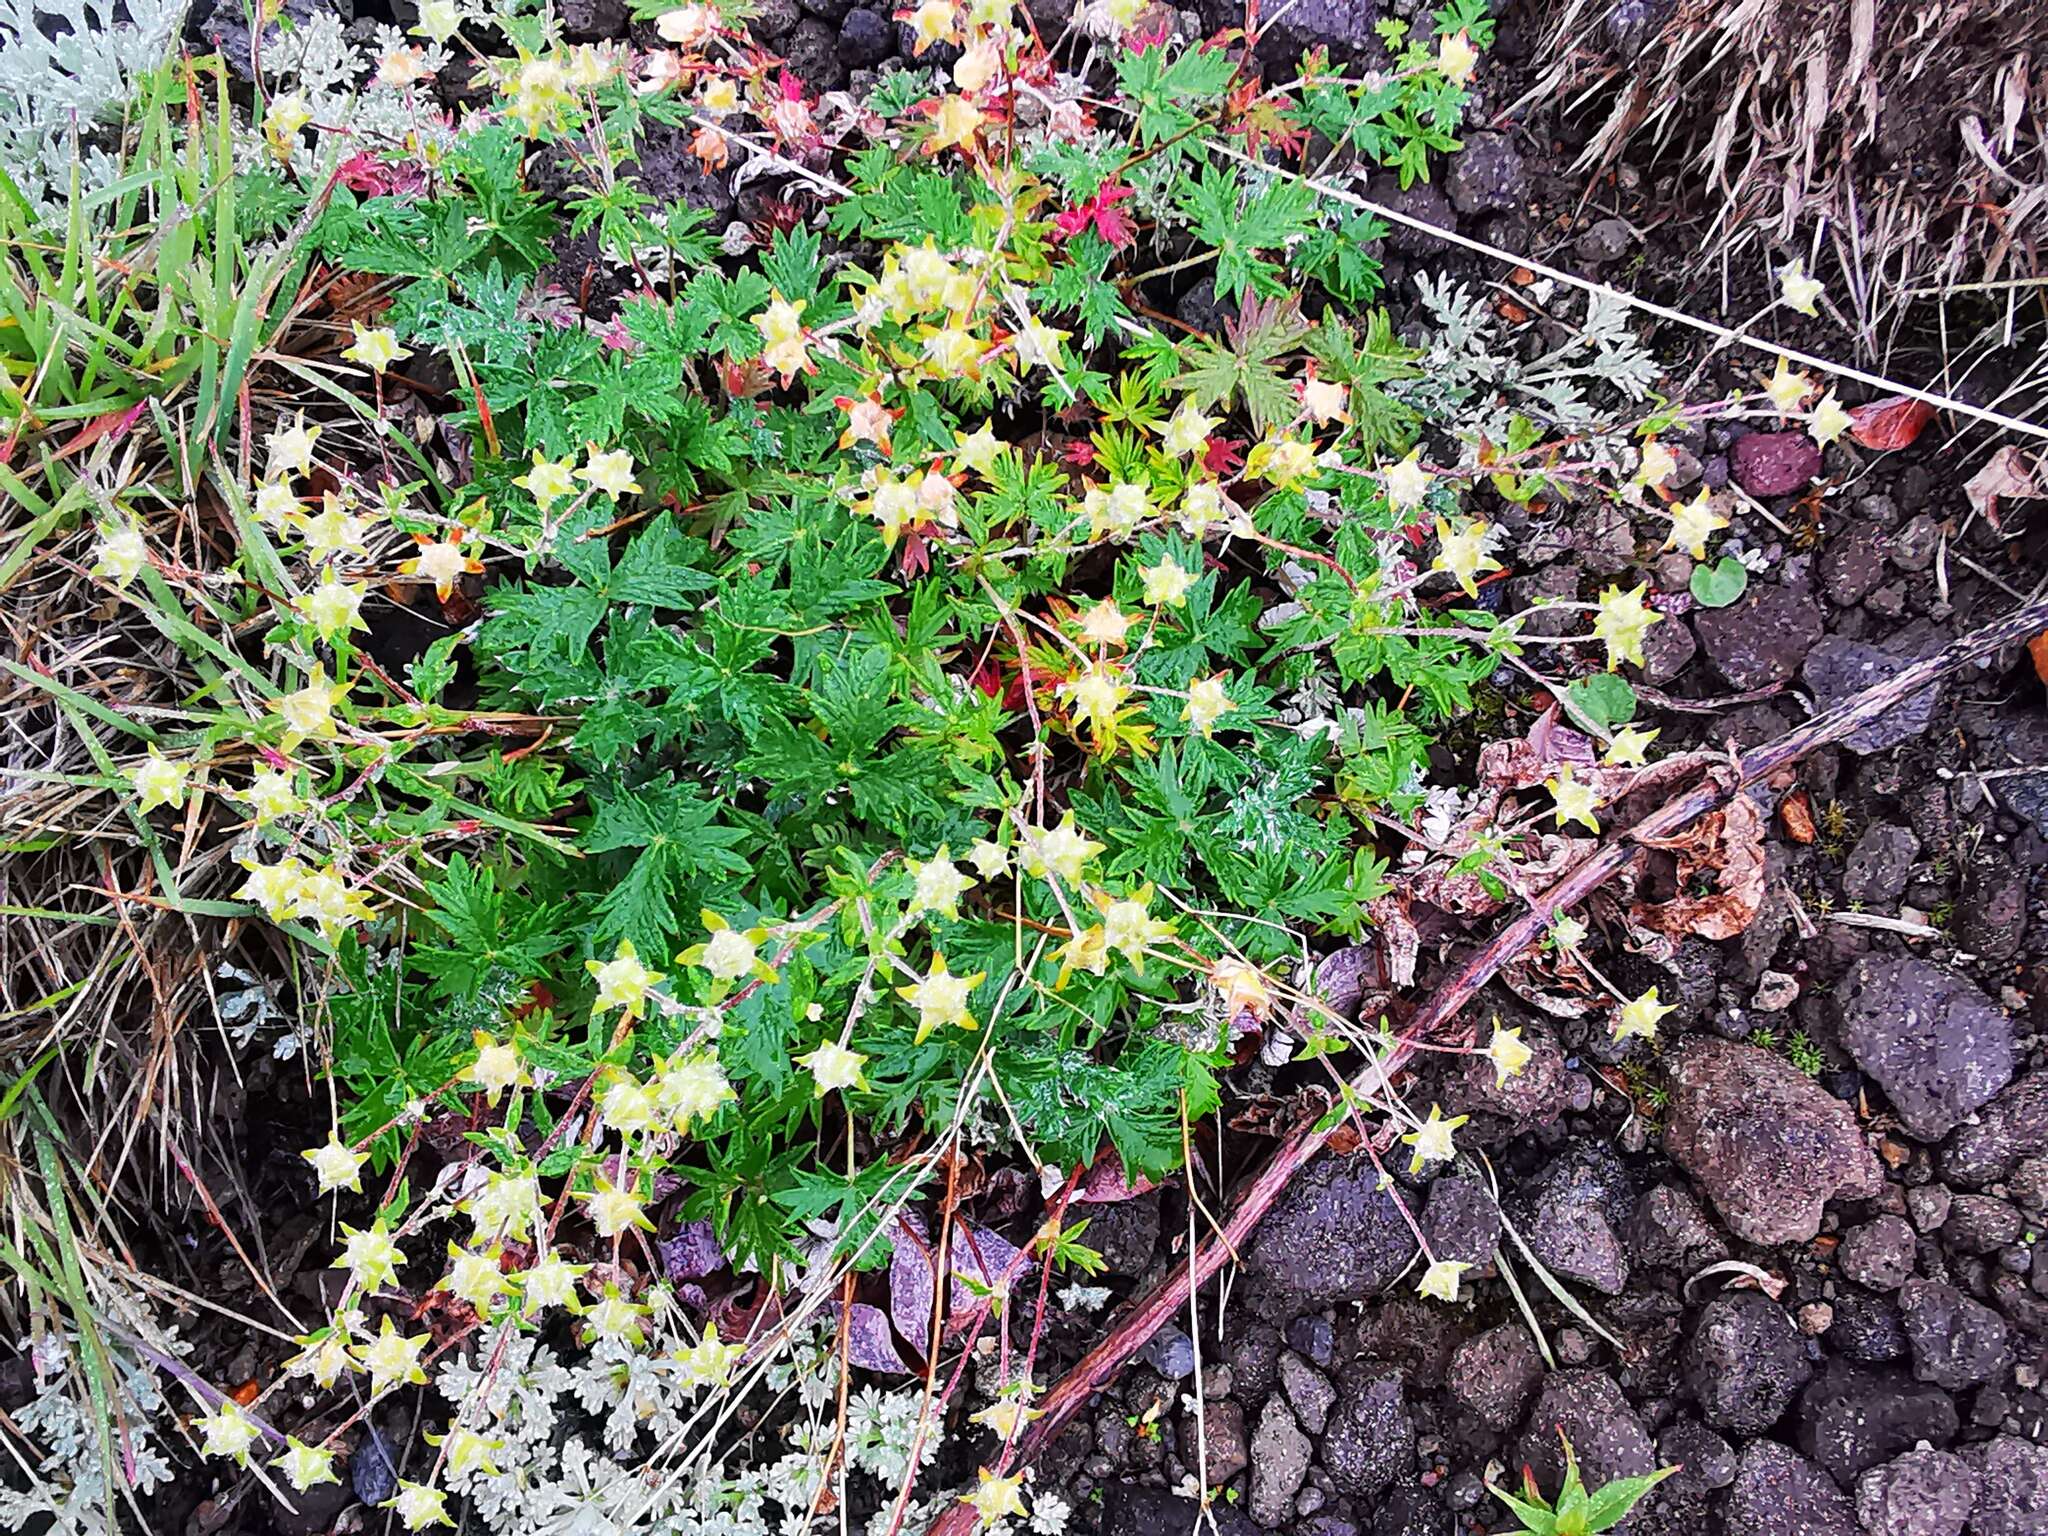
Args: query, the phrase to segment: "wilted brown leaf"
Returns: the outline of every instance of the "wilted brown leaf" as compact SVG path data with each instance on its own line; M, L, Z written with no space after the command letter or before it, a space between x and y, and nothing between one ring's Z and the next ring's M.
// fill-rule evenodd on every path
M2048 631L2044 631L2031 639L2026 646L2037 675L2044 683L2048 683Z
M2037 498L2044 494L2035 478L2035 467L2016 446L2007 445L1994 454L1966 483L1965 490L1971 505L1984 516L1994 529L2003 532L1998 505L1999 497L2022 499Z
M1721 810L1702 817L1684 831L1668 839L1641 839L1645 846L1667 850L1676 856L1679 890L1691 893L1704 878L1712 876L1713 889L1706 895L1683 894L1666 902L1637 905L1629 915L1636 924L1662 933L1724 940L1740 934L1751 924L1761 906L1765 891L1764 816L1754 799L1739 794Z

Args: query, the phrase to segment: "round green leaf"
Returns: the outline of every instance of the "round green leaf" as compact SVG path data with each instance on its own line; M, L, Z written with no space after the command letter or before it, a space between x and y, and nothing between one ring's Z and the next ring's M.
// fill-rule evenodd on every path
M1695 566L1690 579L1690 590L1696 601L1708 608L1726 607L1740 599L1747 587L1748 571L1739 560L1732 556L1725 556L1713 564Z
M1587 718L1608 730L1627 723L1635 717L1638 699L1627 681L1616 673L1598 673L1571 683L1566 690L1570 704Z

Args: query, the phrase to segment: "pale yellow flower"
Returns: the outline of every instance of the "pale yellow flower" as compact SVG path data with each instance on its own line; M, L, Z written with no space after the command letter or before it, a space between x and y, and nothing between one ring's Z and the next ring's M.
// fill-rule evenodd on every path
M458 532L449 539L437 541L425 536L416 536L416 552L413 558L399 562L398 573L432 581L438 598L446 602L462 575L482 573L483 564L467 554L463 535Z
M1176 561L1168 556L1152 567L1140 567L1142 582L1142 599L1148 606L1181 608L1186 605L1187 593L1194 583L1195 577Z
M806 303L792 303L783 298L779 291L773 291L767 309L752 318L752 323L763 337L762 362L778 373L786 386L797 373L808 371L811 365L801 318Z
M1812 381L1806 374L1792 371L1786 358L1781 355L1778 359L1774 373L1765 385L1765 393L1781 415L1790 415L1799 410L1814 387Z
M1196 733L1206 738L1212 734L1216 721L1236 707L1227 692L1227 679L1224 673L1191 682L1187 701L1180 717Z
M418 23L412 30L413 35L425 36L438 43L446 43L454 36L460 25L461 17L456 0L424 0L420 7Z
M1458 1298L1460 1274L1473 1266L1464 1261L1438 1260L1429 1265L1415 1289L1420 1296L1454 1304Z
M1533 1056L1533 1050L1522 1041L1520 1028L1503 1028L1496 1018L1491 1039L1484 1053L1495 1069L1497 1086L1518 1075L1524 1070Z
M1795 258L1778 271L1780 298L1787 306L1800 313L1810 316L1818 316L1817 301L1824 290L1823 282L1806 275L1803 258Z
M1112 599L1105 599L1090 607L1081 617L1080 631L1083 639L1098 645L1124 645L1129 628L1138 621L1135 616L1122 613Z
M502 1473L493 1458L506 1444L502 1438L487 1438L478 1432L458 1424L451 1427L446 1435L438 1436L429 1433L424 1437L430 1445L443 1448L445 1470L449 1478L455 1481L478 1475L498 1477Z
M1453 1131L1465 1123L1469 1116L1443 1117L1439 1106L1432 1104L1428 1117L1416 1130L1404 1134L1400 1140L1413 1148L1410 1166L1411 1174L1419 1171L1426 1162L1449 1161L1455 1154Z
M1647 582L1626 593L1612 584L1601 592L1593 627L1594 636L1606 645L1609 670L1625 662L1644 665L1643 642L1649 629L1664 617L1648 607L1645 598Z
M1024 1519L1028 1513L1021 1497L1022 1472L1000 1477L985 1467L978 1469L978 1484L972 1492L961 1496L961 1501L975 1509L980 1528L986 1529L1009 1517Z
M1815 407L1808 425L1808 432L1822 446L1833 444L1853 423L1853 417L1841 404L1834 390L1829 390Z
M246 1464L248 1452L261 1434L255 1423L231 1400L224 1399L213 1414L196 1420L196 1425L202 1432L201 1455L229 1459L239 1464Z
M1652 439L1644 445L1634 484L1658 489L1676 470L1677 466L1675 456L1659 441Z
M1479 57L1478 51L1474 48L1466 31L1462 30L1444 35L1439 39L1438 70L1453 84L1464 85L1470 81Z
M714 1387L723 1388L730 1383L733 1368L745 1353L745 1344L721 1342L715 1325L708 1325L703 1335L692 1346L674 1351L672 1356L680 1367L683 1385L688 1388Z
M323 429L317 425L307 428L301 412L292 426L269 433L265 441L268 449L271 477L285 472L300 477L310 474L313 467L315 445Z
M654 1225L644 1212L644 1202L632 1188L618 1186L600 1174L594 1191L577 1197L583 1201L594 1228L603 1237L616 1238L632 1226L653 1232Z
M1596 834L1601 830L1595 814L1602 797L1597 786L1575 780L1573 766L1567 762L1561 769L1559 775L1544 781L1554 800L1553 816L1556 825L1560 827L1577 822Z
M505 1090L531 1081L515 1044L509 1040L500 1042L486 1032L477 1031L472 1034L477 1054L465 1074L466 1080L485 1090L494 1105L499 1095Z
M1675 1010L1675 1005L1660 1005L1657 988L1653 985L1621 1007L1612 1026L1613 1039L1620 1041L1636 1036L1655 1038L1659 1019Z
M405 1256L397 1247L379 1218L368 1229L359 1231L343 1223L341 1230L345 1239L341 1254L332 1267L346 1269L355 1284L367 1290L396 1282L397 1268L405 1262Z
M299 858L287 856L275 865L265 865L250 857L239 862L249 877L234 894L239 899L249 900L260 906L271 922L280 923L290 920L297 908L300 889L309 872L307 867Z
M907 867L916 880L912 897L905 916L914 916L927 912L936 912L950 918L957 918L959 898L978 883L952 863L946 846L942 845L930 860L907 859Z
M287 1452L271 1461L270 1466L279 1469L294 1490L303 1493L320 1484L340 1482L333 1468L334 1452L307 1445L295 1437L287 1437Z
M1164 426L1157 429L1162 433L1164 450L1175 458L1186 458L1203 452L1208 438L1222 419L1204 414L1190 399L1184 400Z
M431 1340L428 1334L405 1337L396 1331L391 1316L381 1318L381 1330L371 1343L356 1350L357 1358L370 1377L371 1395L380 1394L388 1388L404 1384L425 1384L427 1378L419 1359Z
M1319 426L1326 426L1333 422L1349 422L1347 387L1334 381L1310 377L1297 381L1296 388L1304 413Z
M816 1097L822 1098L829 1092L855 1087L865 1090L867 1085L862 1074L866 1056L836 1042L827 1041L805 1056L794 1058L813 1076Z
M543 513L550 511L556 502L575 495L575 478L573 457L550 461L540 450L534 449L531 458L531 466L526 474L515 479L512 483L525 489Z
M120 586L124 586L140 574L150 560L147 541L140 527L130 520L119 523L102 525L94 551L95 559L92 574L106 576Z
M360 1170L368 1158L339 1140L339 1136L331 1132L326 1145L305 1151L301 1155L313 1168L317 1175L319 1193L326 1194L345 1189L360 1193Z
M943 955L935 954L926 976L914 984L897 987L897 994L918 1010L918 1026L914 1043L921 1043L937 1028L948 1025L971 1031L980 1027L966 1006L974 990L986 980L985 971L962 976L950 973Z
M275 709L285 724L284 750L291 751L301 741L308 738L332 738L336 733L336 724L333 718L333 707L347 693L347 685L341 681L329 682L322 667L316 664L310 671L304 687L275 701Z
M368 626L359 613L365 596L365 587L329 576L294 601L294 607L300 618L323 640L331 644L351 631L367 631Z
M623 1018L630 1020L642 1017L650 990L664 978L662 973L652 972L641 963L630 939L621 939L610 961L586 960L586 972L595 979L598 991L592 1005L593 1016L615 1008L623 1009Z
M1026 832L1020 855L1025 873L1034 878L1043 878L1050 872L1071 885L1080 884L1086 863L1106 846L1089 839L1077 829L1073 813L1069 811L1053 829L1035 828Z
M283 816L298 813L306 804L297 790L293 773L288 769L266 768L255 772L247 796L253 818L258 826L263 826Z
M1427 493L1433 478L1420 464L1420 448L1411 451L1402 461L1383 471L1381 478L1389 505L1396 510L1406 510L1420 505Z
M1648 747L1660 733L1657 729L1645 730L1629 725L1617 731L1602 758L1603 763L1612 766L1645 766Z
M414 355L399 344L393 331L388 328L365 328L358 322L351 322L354 339L353 344L342 352L343 357L369 368L380 376L394 363ZM404 50L409 57L418 57L414 50Z
M539 1255L533 1264L519 1274L524 1316L532 1317L549 1307L561 1307L574 1313L581 1310L576 1293L576 1281L592 1266L571 1264L552 1249Z
M602 493L618 498L631 494L642 494L642 488L634 477L635 469L633 457L627 450L619 449L600 452L593 444L588 447L585 466L575 472L575 476Z
M447 1512L445 1491L424 1485L401 1480L396 1495L379 1506L394 1510L407 1531L419 1531L431 1525L454 1525Z
M1467 522L1462 528L1456 528L1440 517L1435 525L1440 550L1430 569L1450 573L1469 597L1478 597L1477 575L1483 571L1497 571L1503 568L1500 562L1489 555L1486 548L1488 524L1478 521Z
M189 761L168 759L152 744L144 761L128 773L129 784L138 796L138 809L145 813L159 806L167 805L175 810L183 808L191 773Z
M1703 488L1691 501L1671 505L1672 528L1662 548L1681 548L1696 561L1706 559L1707 540L1712 534L1729 526L1729 520L1714 513L1712 493Z
M985 421L974 432L956 440L953 450L955 461L986 479L990 475L997 459L1008 445L994 431L990 423Z

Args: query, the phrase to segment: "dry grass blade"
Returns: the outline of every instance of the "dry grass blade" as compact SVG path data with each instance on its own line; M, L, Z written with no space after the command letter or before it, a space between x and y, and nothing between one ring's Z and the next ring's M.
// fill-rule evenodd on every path
M1544 68L1519 105L1561 100L1568 110L1604 113L1575 168L1598 174L1634 150L1674 163L1682 185L1713 197L1711 237L1699 243L1695 272L1775 247L1829 243L1843 273L1861 345L1871 356L1914 290L2035 276L2048 194L2048 10L2030 0L1881 7L1872 0L1683 0L1669 8L1556 0L1539 9Z

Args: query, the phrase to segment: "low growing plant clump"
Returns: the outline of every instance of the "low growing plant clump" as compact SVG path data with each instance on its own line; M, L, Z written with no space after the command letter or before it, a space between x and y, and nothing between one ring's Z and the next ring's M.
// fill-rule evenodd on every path
M165 65L127 183L77 205L62 256L33 245L30 202L10 198L16 340L62 353L55 294L111 362L7 387L14 434L121 416L80 461L7 472L44 538L78 526L97 600L140 617L189 657L199 681L179 706L112 720L101 769L176 896L180 820L218 803L226 852L182 891L296 940L291 1002L257 1022L318 1067L333 1129L303 1160L338 1208L333 1303L271 1386L242 1402L205 1387L133 1319L99 1348L197 1398L199 1448L291 1497L350 1474L335 1454L393 1396L425 1388L427 1436L381 1499L409 1531L471 1518L496 1531L798 1531L851 1500L876 1532L915 1528L961 1497L985 1525L1057 1531L1065 1509L1003 1459L1033 1411L1038 1326L1053 1289L1089 1300L1081 1179L1159 1180L1179 1169L1233 1062L1311 1063L1333 1115L1400 1134L1416 1165L1455 1156L1457 1118L1344 1086L1391 1034L1330 1007L1309 984L1317 949L1400 921L1391 874L1427 869L1489 911L1600 826L1655 744L1618 673L1663 617L1645 586L1509 613L1489 497L1528 519L1608 496L1655 508L1710 579L1693 600L1731 602L1747 577L1714 494L1669 499L1671 405L1618 307L1596 300L1564 346L1516 363L1492 305L1445 281L1424 290L1435 331L1403 340L1378 309L1380 223L1348 191L1373 166L1412 182L1450 151L1489 21L1461 0L1419 32L1383 22L1392 70L1348 75L1311 56L1283 86L1247 75L1238 38L1185 39L1161 10L1097 0L1068 39L1043 38L1004 0L930 1L902 14L932 61L818 101L712 5L649 11L650 46L568 45L551 13L431 3L366 53L327 18L265 30L248 126L218 62ZM1442 780L1495 678L1547 690L1594 748L1502 791ZM207 201L218 290L165 266L109 299L84 252ZM742 186L747 215L722 227L639 172L657 143ZM964 1183L1007 1161L1043 1214L1021 1247L959 1215ZM964 1487L916 1490L971 1363L980 1437ZM1759 401L1690 408L1846 426L1840 405L1782 365ZM230 342L161 398L151 308ZM1221 329L1192 334L1156 302L1198 276L1212 282ZM167 543L156 508L199 503L215 521L209 549ZM1655 1036L1656 988L1610 998L1616 1035ZM1464 1264L1426 1253L1416 1289L1455 1303ZM1512 1076L1529 1052L1499 1029L1472 1048ZM115 455L129 431L157 435L168 471ZM1551 948L1606 989L1566 918Z

